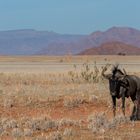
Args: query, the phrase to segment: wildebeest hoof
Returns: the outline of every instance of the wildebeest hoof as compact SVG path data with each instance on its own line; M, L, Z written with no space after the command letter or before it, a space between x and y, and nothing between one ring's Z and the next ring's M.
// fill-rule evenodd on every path
M135 116L130 116L130 120L132 121L136 121L137 119L137 117Z

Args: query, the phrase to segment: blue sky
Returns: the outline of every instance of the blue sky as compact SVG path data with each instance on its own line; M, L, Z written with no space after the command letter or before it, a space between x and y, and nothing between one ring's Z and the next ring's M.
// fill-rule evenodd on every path
M126 26L135 28L140 29L140 0L0 0L0 30L7 30L24 29L28 29L45 30L52 31L60 33L79 34L89 34L94 31L99 30L103 31L113 26Z

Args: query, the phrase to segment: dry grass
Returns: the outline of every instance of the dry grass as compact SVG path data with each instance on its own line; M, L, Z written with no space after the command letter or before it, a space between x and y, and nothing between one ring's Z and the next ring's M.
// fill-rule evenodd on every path
M76 56L67 55L63 56L0 56L0 62L49 62L53 63L57 62L61 63L66 62L92 62L96 61L101 62L107 61L115 63L113 62L120 62L118 63L125 62L130 62L134 63L135 62L139 62L140 56L136 55L138 56L126 56L110 55L97 55L91 56L93 55L89 56Z
M63 71L58 72L55 70L51 72L47 73L38 72L28 73L20 71L16 72L6 72L0 73L0 137L3 139L23 139L21 138L44 140L44 139L51 140L73 140L82 139L86 140L95 139L140 139L140 122L130 122L128 117L124 118L120 109L121 105L121 101L117 101L117 112L118 116L113 119L112 112L111 97L110 99L108 88L108 81L106 81L101 78L97 80L85 80L85 76L94 76L95 72L92 66L86 71L85 66L83 70L79 70L79 66L76 65L76 69L74 68L72 63L71 69L66 69ZM16 62L24 62L28 61L39 62L46 62L61 63L86 62L86 61L94 63L93 58L97 60L98 59L97 63L107 61L112 57L108 56L107 55L107 60L103 60L106 56L98 57L99 56L91 57L86 56L84 57L72 57L68 56L62 57L39 57L27 57L25 60L25 57L3 57L0 61L3 62L9 61ZM132 107L132 104L130 100L126 100L126 116L130 115ZM74 77L74 80L70 79L73 78L69 74L70 70L75 73L80 77ZM82 72L86 72L84 78L80 76ZM119 61L125 61L125 59L119 56ZM136 58L132 58L131 63L135 60L138 61ZM99 73L98 78L100 74L100 66L99 68ZM113 56L112 58L116 59L116 56ZM0 72L2 67L0 66ZM133 72L134 74L135 70L134 68Z

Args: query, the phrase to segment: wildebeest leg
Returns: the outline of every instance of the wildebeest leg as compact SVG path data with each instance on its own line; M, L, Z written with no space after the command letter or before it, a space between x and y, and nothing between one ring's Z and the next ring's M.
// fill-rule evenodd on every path
M137 96L137 102L138 100L137 104L138 102L137 109L137 120L140 120L140 92Z
M125 115L125 94L123 94L122 97L122 110L124 117Z
M136 111L136 109L134 105L132 112L131 117L130 115L130 120L134 120L134 114Z
M116 97L114 96L112 96L113 108L113 114L115 118L116 112Z
M135 110L133 111L135 111L133 115L134 116L134 120L137 120L137 113L138 107L137 109L138 105L138 101L136 100L135 99L134 104Z
M132 115L130 116L130 120L137 120L137 109L138 103L136 99L134 100L132 100L134 104L133 111L132 110Z
M139 108L140 94L140 90L138 90L135 95L136 96L131 97L132 100L134 104L133 112L131 113L133 113L131 118L129 119L134 120L138 120L139 118L139 111L138 113L139 109L138 106Z
M136 94L137 102L137 107L136 114L137 120L140 120L140 90L138 90Z

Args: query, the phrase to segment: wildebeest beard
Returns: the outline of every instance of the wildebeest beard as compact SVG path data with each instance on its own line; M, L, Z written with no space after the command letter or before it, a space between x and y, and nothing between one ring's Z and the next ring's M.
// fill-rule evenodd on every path
M111 96L117 96L115 97L119 98L121 97L120 90L120 84L118 80L114 77L114 78L109 79L109 87Z
M112 71L112 76L109 80L109 87L111 96L117 96L115 97L120 98L121 97L120 92L120 83L117 77L119 75L124 75L120 69L117 68L119 67L115 67Z

